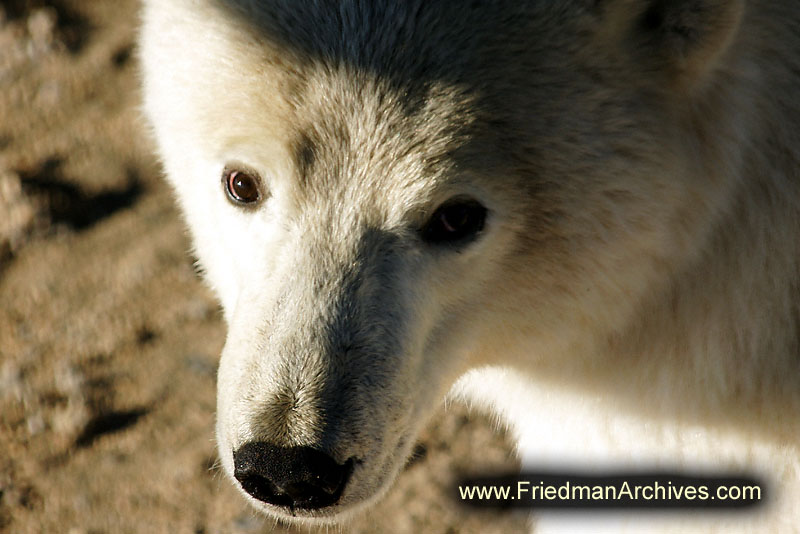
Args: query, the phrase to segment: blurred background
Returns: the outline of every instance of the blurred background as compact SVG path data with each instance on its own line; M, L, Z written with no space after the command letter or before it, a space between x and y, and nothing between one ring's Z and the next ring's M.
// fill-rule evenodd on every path
M0 533L231 533L296 532L255 515L217 468L213 438L216 365L225 334L217 303L196 276L185 229L164 183L140 114L135 40L139 5L134 0L0 0ZM454 404L443 411L421 437L414 455L390 495L373 511L342 530L346 532L448 533L473 532L520 532L526 530L524 516L470 511L455 502L454 477L459 474L512 469L516 466L506 439L486 418Z

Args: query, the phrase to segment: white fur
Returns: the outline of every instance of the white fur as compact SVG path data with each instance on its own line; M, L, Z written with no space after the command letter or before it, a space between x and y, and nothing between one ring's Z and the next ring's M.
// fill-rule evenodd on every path
M232 474L232 451L250 439L325 448L336 460L360 459L339 504L327 510L298 513L297 521L325 523L340 520L374 502L391 484L424 424L448 390L497 412L512 427L524 464L579 469L743 469L766 479L771 499L753 513L675 516L545 514L533 520L537 530L679 530L788 532L800 523L800 360L798 348L800 233L800 111L795 103L800 80L800 10L793 1L633 0L474 3L422 2L395 3L222 0L154 0L145 3L142 45L145 103L170 181L188 221L206 278L222 302L229 331L219 370L218 441L223 467ZM468 195L490 209L486 228L477 240L457 251L422 243L418 232L442 201ZM261 175L266 200L252 211L227 201L219 177L229 164L245 165ZM284 512L250 499L257 508L288 519Z

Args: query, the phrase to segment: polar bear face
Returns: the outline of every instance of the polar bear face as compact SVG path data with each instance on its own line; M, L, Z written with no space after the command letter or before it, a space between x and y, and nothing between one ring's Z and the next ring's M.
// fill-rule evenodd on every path
M547 2L411 2L400 4L167 0L147 3L142 43L146 104L169 178L191 230L207 280L222 301L229 332L219 369L217 437L222 464L255 506L281 517L328 521L367 505L386 489L406 460L419 430L459 375L478 365L568 366L595 357L597 344L628 324L638 302L664 285L678 258L687 258L699 247L718 200L731 185L704 175L686 133L686 94L701 91L728 42L739 11L709 2ZM677 21L707 37L694 41L674 30Z

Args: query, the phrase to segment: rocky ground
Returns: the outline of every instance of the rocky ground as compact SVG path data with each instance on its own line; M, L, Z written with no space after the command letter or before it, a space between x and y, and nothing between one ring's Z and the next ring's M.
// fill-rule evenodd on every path
M217 468L213 438L216 367L225 332L215 300L197 279L186 236L139 117L135 41L138 5L133 0L0 0L0 467L0 533L226 533L295 532L252 513ZM515 464L506 441L484 417L455 405L442 412L421 437L416 456L402 474L396 487L377 509L341 530L345 532L451 533L524 531L524 517L498 513L477 513L462 507L452 498L456 473L511 469Z

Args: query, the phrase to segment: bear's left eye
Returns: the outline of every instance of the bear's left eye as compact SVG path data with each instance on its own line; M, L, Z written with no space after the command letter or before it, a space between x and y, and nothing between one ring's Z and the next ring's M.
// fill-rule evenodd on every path
M245 205L252 205L260 201L262 197L258 177L252 172L229 168L224 171L223 176L223 182L229 199L238 204Z

